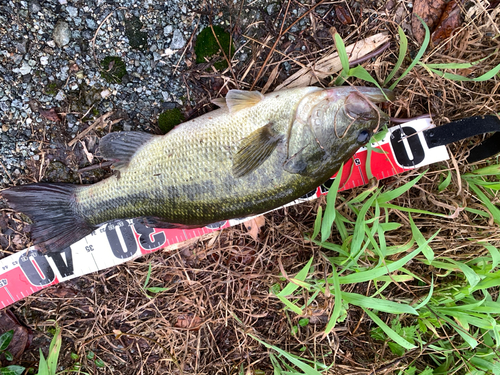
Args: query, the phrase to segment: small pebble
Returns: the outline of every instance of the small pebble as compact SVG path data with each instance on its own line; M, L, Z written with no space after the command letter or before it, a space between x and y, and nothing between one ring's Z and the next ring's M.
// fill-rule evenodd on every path
M180 49L184 47L186 43L186 42L182 33L180 30L176 29L173 33L172 40L169 48L173 50Z
M72 6L68 6L66 9L68 13L72 18L76 18L78 15L78 8Z
M55 26L54 28L53 35L54 42L58 47L62 47L70 43L71 34L68 23L62 20L59 20Z

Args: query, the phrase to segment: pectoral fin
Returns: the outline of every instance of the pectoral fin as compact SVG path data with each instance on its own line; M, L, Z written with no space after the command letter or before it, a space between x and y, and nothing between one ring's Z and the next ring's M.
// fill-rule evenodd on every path
M283 135L278 133L273 130L273 123L270 123L258 129L242 140L240 148L236 154L233 161L233 173L236 178L243 177L257 168L272 154L279 142L283 139Z
M255 105L261 101L265 96L259 92L255 91L230 90L226 96L226 103L228 107L231 114L233 114L242 109L251 107Z

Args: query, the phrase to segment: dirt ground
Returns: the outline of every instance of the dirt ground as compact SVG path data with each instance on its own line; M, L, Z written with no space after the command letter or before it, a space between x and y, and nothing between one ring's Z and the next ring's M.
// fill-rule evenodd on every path
M80 363L82 373L141 374L273 374L273 368L268 349L250 335L293 354L333 365L325 374L395 374L413 361L421 370L433 362L416 351L399 358L389 350L384 342L374 340L370 333L374 325L361 309L351 305L344 320L326 338L323 333L332 310L333 296L319 296L304 317L285 311L282 304L270 291L274 284L286 285L283 273L294 276L313 255L315 272L321 275L328 267L320 249L304 238L312 230L318 206L326 204L323 199L269 213L256 241L242 225L210 234L174 251L161 251L125 264L51 287L15 303L9 310L32 331L32 343L15 363L36 367L40 348L47 353L55 321L62 329L61 370L70 370ZM414 57L420 45L412 33L410 3L390 0L386 2L323 2L312 11L312 3L282 2L278 19L264 19L261 41L247 39L253 53L251 63L236 65L232 71L209 73L195 65L184 73L190 96L204 105L186 106L183 110L188 117L195 117L208 109L208 98L235 86L235 78L242 87L260 89L274 76L270 91L303 65L316 60L333 47L332 27L342 36L347 45L379 32L386 32L392 37L390 47L362 65L382 82L398 58L397 26L401 25L409 39L408 55ZM397 100L383 108L393 117L408 118L430 113L438 126L461 117L499 112L500 80L498 76L486 82L452 82L436 76L417 65L395 88ZM489 58L465 72L475 78L500 63L498 31L498 18L491 19L494 6L481 10L477 2L462 4L460 25L445 40L430 46L422 59L427 63L468 62ZM473 198L461 185L459 176L471 168L465 161L467 146L480 141L478 137L451 145L452 160L431 166L417 186L397 200L399 205L449 214L451 208L464 204L474 206ZM468 243L470 239L499 238L500 230L487 219L472 222L469 214L462 212L451 219L416 214L412 217L425 237L441 229L433 244L435 254L450 254L461 259L477 256L478 247ZM3 254L7 255L29 244L29 227L22 216L2 207L0 219L9 232L2 235ZM231 23L228 27L237 42L246 31L238 28L241 8L231 2L230 6L207 6L209 12L229 11ZM404 243L411 235L410 225L404 216L393 213L390 218L403 224L396 236L387 238L394 245ZM419 289L414 284L388 288L384 293L395 299L411 298ZM281 24L290 25L300 14L306 14L309 27L289 32L280 39ZM423 171L417 171L380 181L378 186L390 188L400 186ZM441 171L456 171L449 189L437 194ZM21 176L16 183L40 180L41 162L33 161L33 176ZM370 295L376 291L371 283L361 283L346 291ZM110 173L105 169L97 174L93 171L79 175L83 182L93 182ZM52 156L64 163L84 156L69 154L62 148ZM168 288L155 295L142 289L151 265L149 286ZM366 186L341 193L343 200L361 194ZM415 263L412 272L423 276L427 271ZM62 146L70 141L61 131L58 139ZM186 45L186 59L193 55L192 45ZM297 323L306 316L310 323L303 327ZM360 80L350 79L352 85L365 85ZM156 129L155 120L151 120L151 129ZM332 242L340 237L334 231ZM412 62L407 58L403 68ZM285 70L285 59L291 70ZM92 131L91 136L103 136ZM320 82L327 85L330 79Z

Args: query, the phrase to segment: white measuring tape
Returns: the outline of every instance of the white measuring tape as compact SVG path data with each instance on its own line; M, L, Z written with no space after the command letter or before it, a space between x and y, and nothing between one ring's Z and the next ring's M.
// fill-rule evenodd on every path
M198 229L166 229L148 228L136 220L120 220L102 226L94 232L61 252L42 254L32 247L0 260L0 308L5 307L44 288L87 274L118 265L141 256L184 241L199 237L205 234L241 223L249 219L229 220ZM420 119L390 128L385 138L374 146L385 153L372 152L370 165L373 176L380 180L405 171L449 159L445 145L429 149L421 131L434 127L428 119ZM369 183L366 172L367 149L362 147L344 166L340 184L342 191ZM333 181L333 177L328 182L305 196L289 204L293 205L326 194Z

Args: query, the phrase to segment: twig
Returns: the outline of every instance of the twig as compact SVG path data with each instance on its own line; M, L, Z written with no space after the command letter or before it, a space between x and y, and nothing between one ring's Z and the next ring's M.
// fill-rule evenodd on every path
M91 125L80 133L72 140L68 143L68 146L71 147L79 140L86 136L90 131L94 129L99 125L103 124L105 120L113 114L114 114L114 111L110 111L96 119ZM115 123L119 121L121 121L121 119L117 119Z
M76 172L81 173L97 169L104 168L111 166L114 163L111 161L105 161L107 162L103 162L79 169L79 170Z
M254 81L249 91L253 90L256 84L257 83L274 51L282 36L288 32L293 26L301 20L307 15L309 14L320 5L326 1L322 0L315 5L307 11L290 25L284 32L280 32L275 42L271 48L271 50L265 60L262 66L254 80ZM283 20L282 27L283 27L286 19L286 12ZM287 6L287 10L290 3L290 1Z
M92 52L94 59L94 60L97 64L97 59L95 53L95 44L98 33L103 25L107 20L114 12L115 10L122 9L128 9L124 7L119 7L109 13L99 25L92 39Z
M231 72L232 75L235 82L236 88L239 89L239 85L230 60L229 59L226 55L226 54L213 28L213 24L209 24L213 35L224 57L224 58L228 64L228 67ZM229 50L229 55L231 55L231 41L230 39Z
M379 48L374 51L373 51L362 57L355 60L349 62L349 66L352 67L370 59L378 55L384 51L390 46L391 42L389 41L388 41Z

